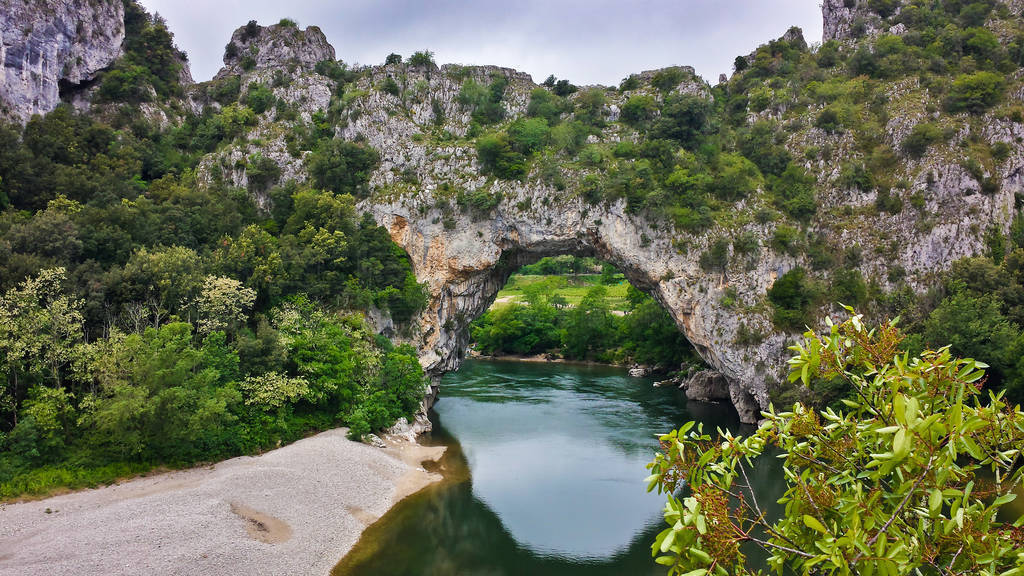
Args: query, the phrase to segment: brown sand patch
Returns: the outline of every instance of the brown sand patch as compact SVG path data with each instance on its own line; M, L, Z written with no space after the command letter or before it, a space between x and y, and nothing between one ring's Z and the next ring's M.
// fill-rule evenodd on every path
M292 535L292 531L289 525L281 520L237 503L230 503L231 511L245 520L246 530L250 537L265 543L274 544L284 542L290 539Z
M447 448L443 446L423 446L415 442L411 442L398 438L385 438L387 446L385 452L407 464L410 468L397 480L393 496L393 502L397 502L429 485L442 479L442 475L428 471L422 466L426 462L438 462Z
M373 523L377 518L375 515L359 507L353 506L349 506L345 508L351 515L365 527Z

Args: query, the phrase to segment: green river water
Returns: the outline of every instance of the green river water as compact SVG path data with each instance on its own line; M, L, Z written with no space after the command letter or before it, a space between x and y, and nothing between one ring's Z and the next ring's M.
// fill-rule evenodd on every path
M665 497L644 492L645 467L658 447L655 436L694 418L709 425L739 429L740 424L728 405L689 403L679 390L654 388L650 379L630 378L623 369L546 363L467 361L459 372L446 375L432 416L435 430L425 441L450 447L440 465L446 479L404 500L365 532L359 544L334 571L335 575L411 576L416 575L664 575L664 569L651 562L650 542L663 527L661 515ZM768 492L777 476L767 471L757 471Z
M655 436L692 419L748 434L753 428L741 426L729 406L687 402L679 390L654 388L650 379L631 378L616 368L545 363L467 361L459 372L444 376L441 396L431 417L436 428L422 442L449 446L439 466L446 478L401 502L367 530L358 544L332 573L336 576L515 576L587 576L664 575L666 570L651 561L650 544L664 525L661 518L664 496L644 492L645 467L658 447ZM750 478L769 517L782 514L776 501L783 489L779 461L761 458L756 464ZM1024 513L1024 497L1005 509L1004 521ZM752 561L764 559L761 550L747 549Z

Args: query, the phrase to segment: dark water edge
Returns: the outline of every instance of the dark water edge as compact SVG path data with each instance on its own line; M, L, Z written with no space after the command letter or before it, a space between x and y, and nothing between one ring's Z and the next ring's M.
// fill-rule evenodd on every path
M437 411L431 411L435 431L421 438L421 444L447 446L446 454L435 467L445 478L400 502L369 528L345 558L332 571L333 576L388 575L579 575L606 576L664 574L664 568L653 563L649 545L664 526L659 513L664 499L653 494L654 505L646 503L638 526L636 515L622 522L632 526L608 526L621 541L595 555L593 524L607 518L588 510L556 514L558 526L583 532L578 538L568 534L542 534L553 526L516 520L520 507L494 495L494 477L479 460L493 457L546 421L565 419L569 428L580 431L579 450L601 443L590 439L603 434L620 456L626 454L628 484L618 498L593 499L592 507L636 506L632 498L645 497L642 480L646 473L643 466L656 447L655 433L665 432L691 418L734 429L740 426L729 405L687 404L679 391L653 388L651 379L628 378L622 368L539 363L473 360L456 376L458 384L444 383ZM614 462L608 470L574 461L568 465L581 469L580 492L587 493L587 486L610 479L582 477L616 474ZM477 473L484 469L478 484L493 484L475 489L468 456L450 428L462 431L476 449ZM478 437L480 412L486 412L498 420L483 447ZM538 486L528 464L521 464L525 471L517 467L503 471L513 476L521 473L527 486ZM536 538L566 542L561 551L530 541L531 533L543 533ZM566 491L565 470L555 472L551 483ZM535 466L553 466L542 454L532 459L528 453L517 460L540 460ZM548 504L557 510L571 494L556 495ZM544 509L544 490L538 490L534 507ZM527 447L545 453L551 440ZM506 526L510 522L520 530L519 539ZM496 501L503 514L486 502ZM552 450L566 449L555 441Z

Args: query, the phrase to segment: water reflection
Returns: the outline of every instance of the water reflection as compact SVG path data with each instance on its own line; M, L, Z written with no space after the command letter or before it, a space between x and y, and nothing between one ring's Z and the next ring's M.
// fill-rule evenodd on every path
M365 533L360 543L334 574L385 575L506 575L587 575L664 574L664 569L652 563L649 545L662 526L663 497L644 493L645 466L658 446L654 436L697 416L708 425L735 428L739 425L728 406L711 406L699 415L687 410L685 399L675 390L652 388L650 380L630 378L620 370L598 367L469 361L459 373L446 377L435 415L435 433L430 440L451 446L443 462L447 479L402 502Z

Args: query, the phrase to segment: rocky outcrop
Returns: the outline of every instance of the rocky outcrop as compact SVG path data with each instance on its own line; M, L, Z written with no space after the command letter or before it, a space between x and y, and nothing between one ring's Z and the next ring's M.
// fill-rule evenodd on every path
M720 373L712 370L701 370L683 381L679 387L685 391L687 399L708 402L716 402L730 399L728 379Z
M229 75L238 75L255 70L279 70L291 73L297 70L311 71L318 62L335 59L335 51L319 27L311 26L303 30L289 22L281 23L265 27L252 22L235 30L226 48L224 58L224 66L215 77L222 78Z
M110 65L121 53L121 45L124 38L124 9L121 0L0 0L0 60L3 64L3 75L0 79L0 105L5 116L24 122L33 114L49 112L59 104L62 87L76 86L94 79L97 72Z
M602 91L604 126L586 137L592 153L588 158L552 155L531 161L532 171L520 180L500 180L481 172L471 134L473 113L458 97L464 85L508 84L500 101L507 121L524 115L535 84L530 76L507 68L394 64L363 68L339 97L333 80L316 72L316 64L335 56L319 28L300 29L287 23L266 27L250 24L235 31L217 81L239 79L243 102L251 81L268 85L284 104L263 110L250 133L203 159L196 174L200 181L224 180L240 186L248 185L247 164L259 155L279 165L282 180L304 180L304 151L288 145L287 137L299 122L309 123L316 112L330 110L337 138L362 141L380 152L381 163L370 179L371 196L359 202L409 255L415 274L427 286L431 299L410 336L435 383L442 373L458 368L467 348L469 323L486 310L510 275L521 266L552 254L596 255L620 268L632 283L659 301L713 371L690 381L695 397L731 401L744 421L753 422L768 405L772 385L784 379L787 348L799 335L776 330L766 292L778 277L798 266L813 269L808 250L794 254L774 246L773 239L783 226L799 227L804 239L813 238L882 291L896 288L893 272L912 289L924 292L955 259L985 253L988 231L1007 233L1015 211L1015 195L1024 193L1024 123L992 112L969 123L927 105L935 100L913 75L886 85L886 122L876 135L895 153L917 122L937 122L952 135L921 158L902 157L891 167L891 187L861 191L842 182L841 165L861 154L851 133L828 133L813 124L822 107L812 102L786 125L783 144L815 180L816 216L808 222L792 222L777 211L767 190L760 189L722 211L706 231L690 234L657 215L628 209L625 200L588 201L587 185L607 177L616 144L642 139L632 126L615 122L629 98L642 93L661 103L673 93L711 98L709 86L686 68L677 87L650 86L658 71L639 73L628 92L592 87L569 96L571 104ZM825 39L847 39L879 29L883 21L862 1L824 0ZM968 135L975 141L1006 144L1006 159L984 165L970 162ZM189 90L189 107L216 106L196 87ZM880 193L899 198L899 207L888 212L877 208ZM1008 105L1024 106L1024 88L1007 90ZM725 247L719 264L701 263L713 246ZM778 109L750 114L750 120L784 116ZM790 44L804 44L795 28L784 37ZM736 250L739 237L755 249ZM818 310L817 321L838 309ZM279 116L278 107L292 112L287 119Z

